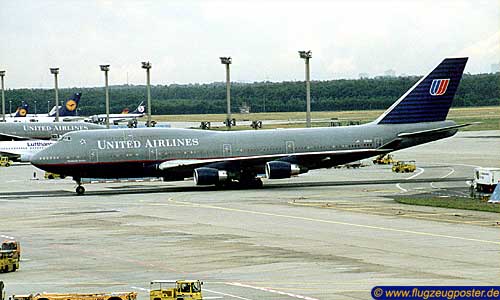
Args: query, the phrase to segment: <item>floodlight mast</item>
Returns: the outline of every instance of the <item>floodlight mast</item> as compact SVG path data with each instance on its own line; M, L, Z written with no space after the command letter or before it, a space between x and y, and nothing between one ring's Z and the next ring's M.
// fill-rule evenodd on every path
M147 89L147 123L147 127L151 127L151 116L152 112L151 101L150 80L150 69L152 68L152 64L148 61L149 62L142 62L142 68L145 69L146 69L146 73Z
M232 58L230 57L220 57L221 63L225 65L226 67L226 89L227 107L226 126L230 128L232 123L231 118L231 112L230 91L230 65L232 62Z
M300 58L305 59L305 66L306 88L306 127L311 127L311 109L310 88L310 68L309 59L312 58L312 53L309 49L308 51L299 51L299 54Z
M4 81L5 71L3 70L0 71L1 84L1 88L2 104L2 122L6 122L5 115L5 100L4 85Z
M108 75L108 74L110 66L109 64L107 65L100 65L101 72L102 71L103 71L105 75L105 98L106 104L105 102L106 110L106 128L108 129L110 128L109 115L109 105L110 107L109 100L109 94Z
M50 68L50 71L52 75L53 73L55 80L55 100L56 112L56 116L55 121L58 122L59 122L59 109L58 90L58 80L59 68Z

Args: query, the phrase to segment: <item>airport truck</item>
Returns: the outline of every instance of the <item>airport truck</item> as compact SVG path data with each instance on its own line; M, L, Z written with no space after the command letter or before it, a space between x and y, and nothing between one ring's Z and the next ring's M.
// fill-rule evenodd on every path
M137 292L119 292L115 293L91 293L87 294L79 293L42 293L21 295L21 294L12 296L12 300L136 300L137 296Z
M202 292L201 288L204 283L198 280L155 280L150 282L150 300L184 300L188 299L195 300L202 300Z
M19 269L19 263L20 259L15 250L0 250L0 272L13 272Z
M4 240L0 246L0 250L12 250L16 252L18 258L20 259L21 255L21 246L19 241L12 239L7 239L9 240Z
M396 162L391 154L381 154L374 159L373 162L375 164L387 165L392 164Z
M0 166L9 167L13 164L13 161L11 160L6 156L1 156L0 159Z
M415 161L398 161L393 165L392 170L393 172L400 173L410 173L415 171L416 169L416 165Z
M489 193L493 193L497 184L500 182L500 168L484 168L480 167L474 169L474 177L473 186L476 191L480 192Z

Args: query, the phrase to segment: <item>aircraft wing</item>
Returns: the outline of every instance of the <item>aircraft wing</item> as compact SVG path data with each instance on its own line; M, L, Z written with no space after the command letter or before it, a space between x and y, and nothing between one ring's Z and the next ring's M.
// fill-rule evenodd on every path
M3 133L0 133L0 141L14 141L29 140L29 138L20 136Z
M330 167L377 155L386 151L377 149L354 149L352 150L343 150L324 152L311 152L303 153L279 154L234 157L207 159L199 159L171 160L161 163L158 168L161 170L188 169L193 169L201 167L211 167L220 169L229 167L248 168L254 168L259 169L264 167L266 162L277 160L282 161L299 164L306 167L316 167L321 164L324 167Z

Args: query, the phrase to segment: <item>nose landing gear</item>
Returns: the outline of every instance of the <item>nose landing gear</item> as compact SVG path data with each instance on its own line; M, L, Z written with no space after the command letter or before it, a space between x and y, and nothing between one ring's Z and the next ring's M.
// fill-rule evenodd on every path
M85 189L82 185L81 180L81 178L74 178L74 179L78 186L77 185L75 192L76 190L77 195L79 195L79 196L84 194L85 193Z

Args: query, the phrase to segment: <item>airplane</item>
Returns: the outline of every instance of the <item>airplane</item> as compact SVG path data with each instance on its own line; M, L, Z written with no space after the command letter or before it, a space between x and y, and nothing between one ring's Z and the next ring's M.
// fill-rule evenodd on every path
M104 129L107 127L101 125L83 122L16 122L4 123L0 122L0 141L17 141L35 139L39 139L46 140L56 138L70 131Z
M28 114L28 106L27 104L23 105L17 110L16 116L12 117L6 117L6 122L12 123L13 122L55 122L56 112L57 108L54 106L50 112L46 115L36 115ZM83 120L83 118L76 115L76 111L81 97L81 93L76 93L66 101L64 105L58 107L59 113L60 121L70 121Z
M144 102L141 102L135 110L131 112L126 108L119 114L110 114L109 116L110 120L110 124L117 124L120 122L127 121L143 117L145 114L145 109ZM107 116L106 114L100 114L96 115L93 115L87 118L86 121L101 124L105 124Z
M161 177L166 181L181 180L192 177L196 185L213 185L220 186L238 184L244 187L262 187L262 182L257 175L265 173L267 179L280 179L289 178L315 169L328 168L453 136L459 128L472 124L459 124L446 119L468 58L446 58L433 70L421 79L375 120L366 124L343 127L338 127L236 131L217 132L192 129L157 128L137 129L121 129L71 132L66 134L57 143L33 155L31 162L34 166L50 172L73 177L77 184L76 193L81 196L86 191L81 182L82 178L118 178Z
M36 153L57 142L56 141L46 140L27 140L23 141L0 141L0 156L7 156L10 160L25 162L29 162L32 156Z

